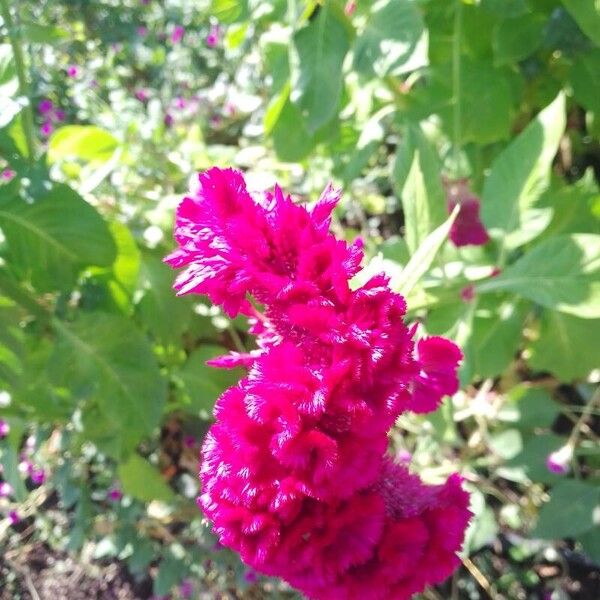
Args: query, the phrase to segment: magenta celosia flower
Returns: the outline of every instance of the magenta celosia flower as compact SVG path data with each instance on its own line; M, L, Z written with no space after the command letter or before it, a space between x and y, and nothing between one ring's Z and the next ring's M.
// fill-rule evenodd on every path
M180 596L184 599L189 599L193 597L194 591L194 585L192 581L188 579L184 579L181 583L179 587L179 592Z
M107 493L107 499L112 502L118 502L122 499L123 495L123 494L119 488L115 487L112 487Z
M21 519L17 512L13 510L10 510L8 514L9 523L13 526L18 524L21 520Z
M219 43L220 39L220 27L216 24L212 24L209 32L206 38L206 43L208 47L212 48L216 47Z
M10 431L10 427L9 423L5 420L4 419L0 419L0 439L4 439L5 438L9 435Z
M197 502L212 521L220 543L237 551L252 569L284 579L312 599L403 599L447 577L459 563L455 552L460 548L469 516L468 497L457 474L442 485L429 486L387 457L388 433L399 414L407 410L423 413L436 409L443 396L458 390L457 368L462 353L451 341L436 336L413 341L416 328L405 325L405 299L390 290L387 277L379 274L354 291L348 282L358 272L363 255L361 240L349 246L329 232L331 216L340 194L329 186L311 209L297 205L277 187L272 193L249 194L241 172L213 168L200 176L178 208L175 232L178 248L165 260L174 267L184 267L175 284L178 294L205 293L232 317L241 312L250 317L259 348L210 362L222 366L245 365L249 374L220 397L215 406L215 420L203 444L201 472L202 494ZM249 298L265 307L259 313Z
M77 78L80 72L79 67L76 65L69 65L67 69L67 76L70 78Z
M43 115L45 115L49 113L54 109L54 105L52 101L48 98L44 98L39 102L38 107L38 112Z
M45 471L41 468L33 467L30 472L30 477L32 482L36 485L42 485L46 479L46 475Z
M180 25L176 25L173 29L170 37L171 41L171 42L175 44L180 42L183 38L185 33L185 29L184 26Z
M455 206L459 204L460 209L453 224L449 233L449 237L453 244L458 247L469 245L485 245L489 240L489 236L483 224L480 219L480 200L469 190L468 179L462 179L454 181L444 181L446 190L448 211L450 213L454 210Z

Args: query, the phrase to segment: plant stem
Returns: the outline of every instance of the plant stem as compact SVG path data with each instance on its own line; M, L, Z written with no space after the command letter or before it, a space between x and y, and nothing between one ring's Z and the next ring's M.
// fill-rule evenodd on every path
M567 443L570 447L574 449L579 439L582 427L587 419L592 413L595 405L600 399L600 387L599 387L584 408L578 420L572 430Z
M30 162L35 161L35 142L33 116L32 108L23 50L22 48L20 32L13 19L10 10L8 0L0 0L0 9L8 34L13 53L19 86L20 95L27 99L27 103L23 109L23 126L28 152L28 157Z
M461 67L460 60L462 29L462 0L456 0L455 6L452 45L452 67L453 119L453 142L455 169L454 177L458 179L459 171L459 167L461 143L461 121L460 90L460 83Z

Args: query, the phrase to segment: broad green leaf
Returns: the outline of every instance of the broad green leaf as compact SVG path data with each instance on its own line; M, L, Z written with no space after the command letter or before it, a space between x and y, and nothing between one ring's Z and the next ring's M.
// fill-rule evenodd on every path
M6 257L10 268L23 279L30 280L34 286L42 291L65 289L73 285L78 272L85 266L108 266L114 261L116 254L115 244L106 224L97 211L72 189L63 184L55 184L50 192L30 204L17 197L0 200L0 227L6 238L8 247Z
M168 502L174 498L174 492L165 481L158 470L144 458L136 453L132 453L129 457L126 462L119 464L118 469L118 473L122 486L123 491L127 494L137 499L148 503L155 500Z
M85 161L105 162L110 159L118 146L118 140L109 132L96 126L88 125L68 125L58 129L50 138L48 149L48 159L51 164L66 158L73 158Z
M133 294L136 289L140 271L141 261L141 255L134 238L128 228L124 224L115 221L110 224L110 228L117 247L117 256L112 267L112 278L109 282L109 288L114 299L118 306L125 311L129 311Z
M127 456L144 436L149 435L159 423L166 397L166 386L149 343L129 319L120 316L101 313L81 314L75 322L67 323L55 320L54 325L57 332L56 348L48 366L49 373L55 385L66 388L76 397L85 402L83 413L83 420L87 436L117 458Z
M564 477L548 470L546 463L548 455L562 447L567 439L558 435L535 432L525 443L522 451L497 471L498 476L514 481L523 482L531 481L551 484L559 481ZM520 428L518 422L514 425ZM544 412L541 417L545 418Z
M159 257L151 255L143 256L141 268L140 280L143 292L137 306L140 318L151 333L163 344L177 342L183 333L189 327L193 314L191 297L181 298L176 297L172 287L175 277L174 271L162 262Z
M529 431L540 428L550 428L560 411L557 404L546 389L526 384L520 384L507 391L506 400L498 415L499 420L508 423L512 423L520 429Z
M478 490L470 490L470 509L473 515L465 535L464 551L467 555L492 542L495 538L498 532L498 525L493 510L487 504L484 495Z
M447 239L452 224L458 213L459 208L457 205L447 220L428 235L418 247L396 280L395 288L403 295L407 296L420 279L429 269L439 250Z
M561 380L567 382L584 378L594 369L600 365L600 352L597 344L600 339L600 319L582 319L566 314L548 310L542 313L538 338L527 346L529 356L528 362L531 367L538 371L546 371L554 374Z
M384 77L388 75L400 75L427 65L427 36L421 16L416 3L409 0L380 0L373 4L365 29L356 40L354 52L354 68L361 73L370 76Z
M210 15L214 16L219 22L226 23L232 23L248 17L248 5L247 0L212 0L210 7Z
M472 334L474 371L483 378L495 377L503 373L515 357L520 345L522 337L522 329L526 314L523 304L512 298L506 298L495 296L487 298L483 296L479 302L474 316Z
M600 48L596 48L587 52L579 54L576 58L568 77L573 90L575 100L585 108L597 114L600 114Z
M321 6L316 17L310 21L308 25L296 32L293 38L293 46L295 50L292 73L291 102L299 109L301 117L310 133L314 132L334 117L340 102L343 80L342 64L349 47L349 39L348 32L339 13L334 9L332 1L328 1Z
M600 45L600 0L561 0L568 11L575 20L581 29L596 45Z
M549 308L588 319L600 318L600 235L586 234L572 234L555 236L543 241L502 272L499 276L477 285L477 290L482 293L500 290L509 290Z
M596 485L576 480L566 480L559 483L552 489L550 501L541 508L537 524L532 533L533 536L545 539L552 539L571 538L599 526L598 507L600 499L600 488Z
M26 22L21 24L22 34L24 39L31 42L43 44L49 44L54 43L63 39L68 35L66 30L52 25L48 25L32 22Z
M534 204L548 185L551 165L558 148L565 126L565 97L561 94L535 118L519 136L515 138L497 158L492 165L490 174L485 180L482 198L482 220L493 235L502 237L502 242L507 249L514 248L536 237L548 224L551 214L547 209L534 208Z
M546 23L546 18L538 13L530 13L514 18L506 18L499 22L494 29L492 42L496 64L510 64L526 58L542 45L542 33Z
M161 597L169 595L173 587L181 582L186 575L188 570L181 556L176 556L173 552L169 551L160 563L157 574L154 580L153 587L153 592L155 596Z
M283 89L282 94L287 92L287 96L281 108L277 108L279 113L272 129L272 135L274 147L278 158L283 161L290 162L297 162L305 158L312 150L316 143L315 138L310 134L305 125L299 109L289 100L289 90Z
M491 434L488 441L491 450L500 457L506 460L512 459L522 451L523 445L523 440L521 432L518 430L513 428Z
M397 193L402 199L405 223L405 237L409 249L413 253L426 236L447 219L446 200L439 173L441 169L438 158L436 153L418 125L407 128L403 146L398 150L394 164L393 171L394 182Z
M481 0L481 5L482 9L500 17L516 17L527 13L531 10L526 0Z
M197 413L202 411L211 415L214 404L218 397L229 387L233 385L241 378L242 374L239 369L231 370L211 367L206 364L207 360L226 354L228 350L218 345L203 345L192 352L179 372L179 377L183 384L184 390L189 402L184 408L190 412Z
M14 62L12 50L10 44L0 44L0 98L9 100L8 99L18 92L18 83L17 74ZM4 123L6 116L3 116L0 122Z

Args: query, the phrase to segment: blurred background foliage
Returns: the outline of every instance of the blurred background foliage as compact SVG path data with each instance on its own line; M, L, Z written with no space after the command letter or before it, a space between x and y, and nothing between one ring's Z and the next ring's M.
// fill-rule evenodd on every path
M241 375L206 367L207 358L249 345L244 319L229 320L201 297L175 299L163 257L172 247L173 211L195 172L215 165L243 168L252 189L266 189L277 181L300 201L313 200L330 179L346 190L335 220L336 233L348 239L363 236L369 260L364 272L387 271L395 288L408 296L410 320L421 322L422 333L451 335L465 349L461 390L432 417L402 416L391 436L391 451L432 482L459 468L469 483L475 516L465 544L463 566L449 582L424 594L428 598L496 598L591 599L600 597L599 469L600 283L600 7L593 0L287 0L51 0L0 2L0 491L0 598L102 598L297 598L278 581L261 578L219 546L195 505L199 449L216 397ZM482 246L448 244L448 207L454 192L481 200L481 217L491 239Z

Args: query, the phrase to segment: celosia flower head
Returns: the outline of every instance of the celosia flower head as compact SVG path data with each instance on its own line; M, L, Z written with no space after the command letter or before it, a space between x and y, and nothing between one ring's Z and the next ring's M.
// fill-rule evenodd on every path
M175 44L179 43L183 38L185 33L185 29L184 26L180 25L176 25L173 29L170 38L172 43Z
M316 600L403 599L447 577L458 564L457 555L469 517L468 498L455 474L443 485L429 486L387 457L388 431L402 411L428 412L436 408L444 395L457 392L460 351L451 341L435 336L414 341L415 328L405 325L405 299L390 290L386 276L377 275L355 290L348 283L358 271L363 256L361 240L349 245L330 233L331 214L340 196L330 185L311 209L296 204L277 187L270 193L250 194L240 172L214 168L200 175L178 208L175 231L178 247L165 261L183 270L174 283L178 294L206 294L232 317L240 313L250 316L258 348L246 354L236 354L210 362L223 366L245 365L249 374L222 395L215 405L215 421L206 437L202 452L202 494L197 502L211 520L221 543L237 551L252 569L284 580Z
M449 234L449 238L455 246L460 247L468 245L484 245L489 241L489 237L488 233L480 219L480 201L469 189L468 180L464 179L453 181L445 181L448 212L451 213L458 204L460 208L458 215L453 223Z

